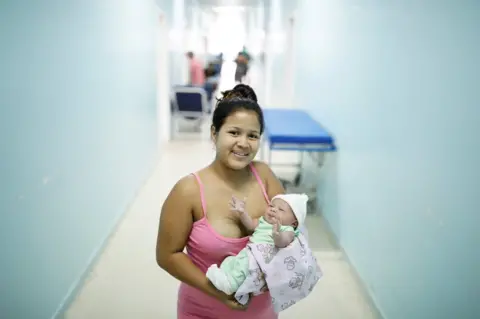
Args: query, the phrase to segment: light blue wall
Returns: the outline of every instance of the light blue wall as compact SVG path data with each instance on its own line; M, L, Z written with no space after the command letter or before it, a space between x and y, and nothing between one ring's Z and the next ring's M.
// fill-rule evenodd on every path
M322 193L324 214L386 319L426 319L477 318L480 314L480 277L479 228L480 168L480 83L480 36L480 1L368 1L304 0L298 18L298 49L296 77L296 98L299 105L308 110L336 136L339 152L329 157L325 170Z
M0 317L12 319L50 318L79 279L153 167L157 151L156 114L156 85L154 39L156 19L149 0L84 0L80 1L2 1L0 5L0 64L0 143L2 151L0 174L2 186L0 194L1 282Z

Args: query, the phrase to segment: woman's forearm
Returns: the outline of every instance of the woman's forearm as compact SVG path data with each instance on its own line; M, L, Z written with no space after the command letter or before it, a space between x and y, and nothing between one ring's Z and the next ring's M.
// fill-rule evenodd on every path
M178 252L166 257L163 262L159 263L160 267L177 279L217 299L221 299L223 297L224 293L216 289L210 282L206 276L191 260L184 252Z

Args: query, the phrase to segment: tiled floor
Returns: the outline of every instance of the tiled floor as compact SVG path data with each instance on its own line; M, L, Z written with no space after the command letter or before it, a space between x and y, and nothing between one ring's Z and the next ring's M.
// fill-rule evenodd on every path
M117 229L95 267L74 301L65 314L66 319L176 319L176 295L178 282L157 266L155 259L155 247L160 207L171 188L178 179L207 165L213 158L213 150L208 138L208 130L200 135L191 136L165 145L160 161L154 173L144 186ZM343 258L320 215L310 215L307 220L310 244L318 259L324 275L312 294L305 300L279 315L283 319L291 318L314 319L320 318L333 319L376 319L375 313L357 282L350 266ZM191 154L195 154L195 161L191 160ZM208 129L208 122L204 127Z

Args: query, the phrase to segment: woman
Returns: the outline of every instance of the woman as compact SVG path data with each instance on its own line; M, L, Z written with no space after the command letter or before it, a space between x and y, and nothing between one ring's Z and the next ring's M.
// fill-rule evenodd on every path
M180 179L173 188L164 203L162 209L156 250L157 262L160 267L182 282L178 295L178 311L177 318L242 319L248 318L269 319L278 318L273 309L269 292L252 298L248 305L243 306L236 302L234 298L219 291L209 283L205 275L207 268L213 264L220 264L226 256L237 254L248 242L246 231L242 226L237 215L229 210L229 203L233 195L239 198L246 198L246 210L255 218L262 216L271 198L276 195L285 192L281 184L266 164L253 161L260 145L260 138L264 129L263 115L254 91L248 86L239 84L232 90L223 93L223 97L218 102L213 115L213 122L211 126L211 137L216 149L215 159L210 165L195 173ZM186 246L187 252L183 252Z

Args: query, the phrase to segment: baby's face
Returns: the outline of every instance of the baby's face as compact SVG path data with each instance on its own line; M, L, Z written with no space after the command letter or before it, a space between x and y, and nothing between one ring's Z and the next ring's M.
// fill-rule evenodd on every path
M289 204L282 199L278 198L275 198L271 203L274 209L276 210L278 219L280 220L280 224L286 226L292 226L296 227L297 223L297 221L292 209L291 208Z

